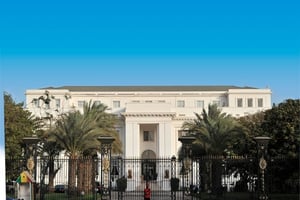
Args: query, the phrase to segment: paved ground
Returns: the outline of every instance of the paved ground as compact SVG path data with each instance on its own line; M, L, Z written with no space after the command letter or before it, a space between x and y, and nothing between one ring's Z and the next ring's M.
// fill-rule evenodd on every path
M171 192L159 191L153 191L151 195L151 200L171 200ZM125 192L124 191L122 200L143 200L143 192ZM181 197L183 196L182 192L177 192L176 195L176 200L189 200L192 198L189 196L184 196L184 198ZM112 192L111 197L112 200L117 200L118 198L118 193L116 192Z

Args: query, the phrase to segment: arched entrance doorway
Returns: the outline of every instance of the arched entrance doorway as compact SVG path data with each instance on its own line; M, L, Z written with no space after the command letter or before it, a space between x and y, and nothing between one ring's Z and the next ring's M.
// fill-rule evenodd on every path
M142 154L142 174L144 178L144 180L148 181L152 180L156 180L157 179L156 164L156 153L151 150L145 150Z

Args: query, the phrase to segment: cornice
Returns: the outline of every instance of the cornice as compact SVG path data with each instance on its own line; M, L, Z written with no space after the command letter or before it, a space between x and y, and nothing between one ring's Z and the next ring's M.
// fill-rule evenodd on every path
M174 118L176 114L177 113L173 113L169 112L167 113L153 112L154 113L149 112L143 113L141 112L137 113L133 113L125 112L120 114L125 117L170 117Z
M191 120L195 119L195 117L181 116L177 116L173 118L173 120L180 121L193 121Z
M171 120L182 121L190 121L194 119L196 117L186 116L176 116L176 113L164 112L166 113L157 113L159 112L153 113L149 112L145 113L133 113L125 112L120 114L122 115L120 116L127 117L170 117L173 119Z

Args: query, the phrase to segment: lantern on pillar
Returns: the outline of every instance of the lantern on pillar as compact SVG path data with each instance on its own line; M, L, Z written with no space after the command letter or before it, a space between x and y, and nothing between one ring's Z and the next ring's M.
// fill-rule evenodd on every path
M267 161L266 159L268 155L267 154L268 145L269 141L272 138L268 137L260 136L262 137L256 137L254 138L257 144L257 148L258 158L259 162L258 163L260 173L260 177L259 181L260 185L259 192L259 199L264 200L268 199L268 196L265 190L265 171L267 167Z
M113 137L107 136L97 137L98 140L101 144L100 148L101 158L101 185L103 185L103 190L102 199L110 199L111 197L111 172L110 174L111 168L111 154L112 144L115 139Z

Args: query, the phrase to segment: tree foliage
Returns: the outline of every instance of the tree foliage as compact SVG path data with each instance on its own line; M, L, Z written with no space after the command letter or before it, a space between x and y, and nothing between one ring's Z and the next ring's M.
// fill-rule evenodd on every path
M202 114L195 113L196 117L193 121L186 121L183 125L183 129L189 130L190 134L196 137L194 148L195 154L222 154L226 151L232 154L238 144L237 143L238 139L243 136L243 130L235 118L222 112L217 106L218 105L213 104L208 106L208 113L204 108Z
M262 128L262 123L264 122L265 112L259 112L254 114L241 117L237 119L244 129L245 136L241 142L245 143L245 148L241 149L240 148L241 152L239 153L243 154L255 156L257 152L257 145L255 139L254 141L254 137L258 136L262 136L264 132Z
M270 109L264 112L257 113L253 115L243 117L239 119L240 123L245 127L247 138L246 136L246 140L248 145L248 152L252 153L256 153L256 146L255 142L254 137L259 136L269 136L271 139L269 145L269 152L271 156L286 156L295 158L299 156L300 132L300 99L295 100L289 99L277 105L275 105Z
M272 138L271 139L269 147L269 151L272 156L282 156L282 155L290 157L299 157L300 131L300 99L295 100L287 99L287 100L267 111L266 111L263 123L261 125L264 134Z
M23 103L15 103L10 94L4 92L4 110L5 144L5 154L7 158L12 157L19 157L22 155L23 137L27 136L31 136L34 134L40 134L41 130L41 124L40 120L33 117L29 111L23 109Z
M121 143L115 128L117 118L113 115L106 112L107 108L108 107L103 104L90 103L84 105L83 112L77 111L70 112L63 115L56 122L54 128L49 136L49 141L56 141L65 151L67 156L69 156L69 178L68 182L69 184L68 191L70 195L76 194L76 179L77 167L79 166L78 182L79 184L79 192L84 189L91 190L93 177L89 175L89 180L84 180L83 173L83 168L88 169L87 171L92 172L92 167L91 162L77 163L78 159L83 156L94 156L99 149L100 145L97 139L100 136L111 136L115 138L115 141L113 145L113 151L117 152L121 152Z
M83 155L90 155L99 149L100 145L97 139L100 136L111 136L115 138L115 141L113 145L113 152L121 152L121 142L115 129L115 127L117 120L115 116L111 114L106 113L107 107L103 104L96 104L91 102L84 105L83 114L79 111L70 112L61 116L61 119L57 119L54 129L49 136L49 141L54 141L58 143L66 152L69 157L73 158L77 158Z

